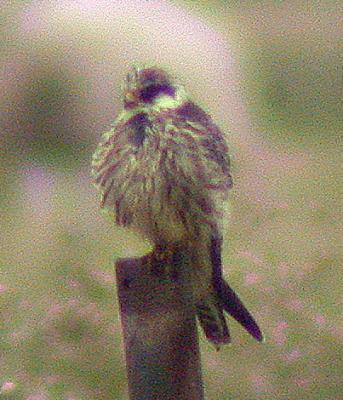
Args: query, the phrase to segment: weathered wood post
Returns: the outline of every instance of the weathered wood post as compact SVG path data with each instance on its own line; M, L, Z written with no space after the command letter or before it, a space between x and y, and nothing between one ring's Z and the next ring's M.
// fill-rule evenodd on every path
M121 259L116 262L116 269L119 301L127 368L128 384L130 400L203 400L203 391L199 348L191 286L189 276L189 259L181 254L177 254L168 263L149 256L134 259Z

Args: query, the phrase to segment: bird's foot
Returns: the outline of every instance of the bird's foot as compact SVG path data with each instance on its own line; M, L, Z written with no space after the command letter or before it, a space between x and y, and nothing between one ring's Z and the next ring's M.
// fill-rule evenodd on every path
M171 246L163 245L157 245L152 255L152 272L158 275L164 276L170 279L175 280L177 279L177 271L176 266L174 261L174 257L175 253L173 248Z

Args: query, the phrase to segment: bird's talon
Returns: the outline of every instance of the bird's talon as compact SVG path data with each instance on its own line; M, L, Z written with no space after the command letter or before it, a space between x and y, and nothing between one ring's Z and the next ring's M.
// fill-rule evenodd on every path
M166 263L168 264L172 261L173 255L173 251L169 248L165 248L161 249L158 249L155 254L156 256L156 260L162 263Z
M175 267L174 269L173 262L174 253L171 248L159 247L154 250L153 256L153 260L152 264L153 268L153 272L158 275L164 274L169 278L175 280L176 274Z

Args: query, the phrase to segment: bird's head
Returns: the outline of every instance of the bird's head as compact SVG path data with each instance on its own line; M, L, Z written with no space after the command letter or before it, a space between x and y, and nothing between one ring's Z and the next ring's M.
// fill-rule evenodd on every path
M175 103L179 101L177 98L179 94L180 88L174 84L173 79L162 69L155 67L143 68L141 69L136 67L127 74L124 91L124 109L133 109L137 107L158 107L158 108L175 106Z

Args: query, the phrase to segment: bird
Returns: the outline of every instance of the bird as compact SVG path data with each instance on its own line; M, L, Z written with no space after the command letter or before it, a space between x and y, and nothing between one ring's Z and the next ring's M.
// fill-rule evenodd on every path
M229 190L232 186L229 152L225 136L209 114L193 101L184 88L166 69L153 65L132 67L125 77L122 92L122 108L110 130L104 133L92 159L92 173L95 185L101 192L101 207L114 211L116 224L137 231L152 242L156 253L162 256L181 248L191 259L190 276L196 315L207 339L218 348L231 341L228 325L223 312L228 313L245 328L248 333L258 341L263 341L262 332L254 319L237 295L223 278L222 261L223 223L225 219Z

